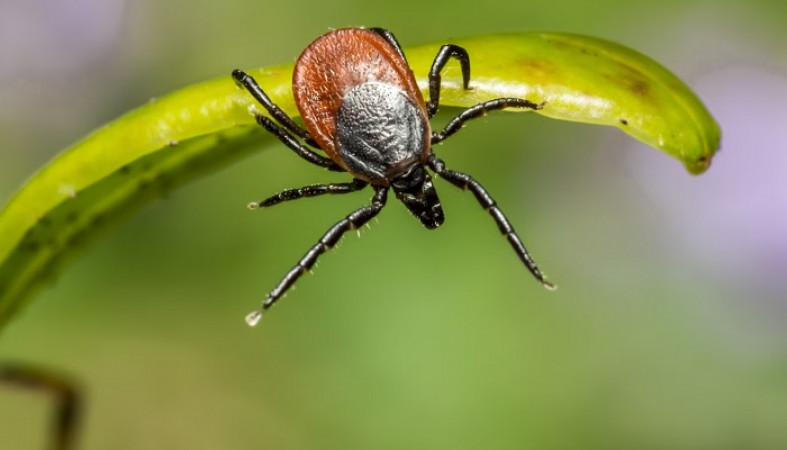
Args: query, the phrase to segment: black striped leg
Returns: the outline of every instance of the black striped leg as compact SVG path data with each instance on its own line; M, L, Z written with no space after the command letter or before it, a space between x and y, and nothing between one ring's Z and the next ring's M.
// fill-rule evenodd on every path
M311 163L329 170L342 172L346 171L329 158L319 155L302 144L294 137L266 116L260 115L255 115L257 122L264 128L279 139L283 143L291 149L302 158Z
M456 58L459 62L461 67L463 82L463 87L465 90L469 88L470 74L470 62L468 52L462 47L452 44L448 44L442 46L434 60L429 75L429 90L430 98L426 105L429 118L432 118L436 113L439 107L439 103L441 84L441 72L444 67L450 58Z
M514 98L498 98L478 104L467 109L452 119L439 133L435 132L432 133L431 143L435 144L440 142L452 135L462 128L467 121L483 116L490 111L508 108L522 108L536 110L542 109L546 102L537 104L526 99Z
M545 287L552 290L557 287L547 281L526 249L523 243L505 215L498 207L495 201L480 183L467 174L446 169L444 162L432 154L428 162L430 167L445 180L464 190L470 190L484 209L492 216L501 232L506 238L519 258L536 279Z
M335 246L336 244L346 232L360 228L379 213L386 204L388 188L384 187L374 186L375 192L370 206L366 206L354 211L331 227L314 246L313 245L298 262L284 277L274 289L270 292L260 308L246 316L246 322L251 326L255 326L262 317L263 312L271 307L301 276L312 268L319 256Z
M269 207L280 203L286 201L294 200L306 197L312 197L327 194L341 194L355 192L364 188L368 185L368 182L355 178L352 182L344 183L319 184L306 186L299 188L286 190L259 202L253 202L248 205L248 209L253 209Z
M245 88L268 112L272 117L290 132L306 140L311 146L314 142L307 131L294 122L286 113L271 100L258 84L253 77L238 69L232 71L232 76L238 84Z
M53 416L52 439L50 448L54 450L70 450L75 448L76 436L79 423L82 401L80 393L75 382L63 375L52 371L17 363L3 363L0 367L0 381L52 394L57 399L57 406Z
M378 27L369 28L369 30L377 34L385 39L399 54L406 63L407 61L405 55L401 46L398 41L395 37L393 33L386 29Z

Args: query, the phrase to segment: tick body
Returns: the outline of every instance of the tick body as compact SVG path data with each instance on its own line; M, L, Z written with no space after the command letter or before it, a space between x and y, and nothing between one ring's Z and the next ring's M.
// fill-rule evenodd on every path
M535 278L547 288L555 288L543 276L510 223L486 190L469 175L451 170L433 153L432 146L455 133L469 120L483 115L488 111L506 108L540 109L543 105L516 98L501 98L479 104L465 110L451 120L441 132L432 132L429 121L439 109L440 73L450 59L456 59L461 65L464 89L468 89L470 80L470 60L465 48L453 45L443 45L433 63L429 75L429 100L425 102L399 43L391 33L383 29L348 28L336 30L322 36L307 47L298 59L293 74L293 95L306 128L302 128L274 104L252 77L239 70L233 71L233 78L263 106L271 117L256 113L257 122L305 160L329 170L348 172L353 178L351 182L313 185L284 191L260 202L251 203L250 208L269 207L284 201L326 194L350 193L371 186L375 192L370 205L357 209L331 227L268 295L261 308L248 315L246 320L252 326L290 288L301 275L312 267L320 255L335 245L345 232L359 228L377 215L386 204L388 191L392 189L395 195L422 224L430 230L444 223L444 213L427 168L453 185L472 192L483 208L488 211L520 259ZM325 156L311 149L323 151Z

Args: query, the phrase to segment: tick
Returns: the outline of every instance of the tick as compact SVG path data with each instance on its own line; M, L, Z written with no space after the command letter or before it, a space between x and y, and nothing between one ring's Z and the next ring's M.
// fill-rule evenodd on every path
M269 294L259 309L246 316L248 325L255 326L263 315L301 276L312 268L319 256L334 246L346 232L360 228L378 214L386 204L389 189L426 228L433 229L444 223L444 213L427 168L453 185L472 192L482 207L490 214L516 254L533 276L548 289L555 288L542 274L509 221L483 186L468 174L447 169L443 161L433 153L432 146L454 134L468 121L494 110L509 108L541 109L544 105L518 98L499 98L472 106L456 116L439 132L432 131L429 120L438 112L441 83L441 72L450 59L455 58L460 64L464 89L470 89L470 60L467 50L457 45L443 45L434 59L428 78L429 100L424 100L401 47L392 33L382 28L347 28L329 32L311 43L298 58L293 75L293 95L306 129L300 126L272 101L252 77L240 70L233 71L232 77L259 102L271 117L255 113L257 122L306 161L331 171L348 172L354 180L344 183L317 184L283 191L263 201L250 204L251 209L271 207L282 202L326 194L347 194L371 186L374 192L370 205L355 210L331 227L306 253ZM314 151L310 147L323 151L327 157Z

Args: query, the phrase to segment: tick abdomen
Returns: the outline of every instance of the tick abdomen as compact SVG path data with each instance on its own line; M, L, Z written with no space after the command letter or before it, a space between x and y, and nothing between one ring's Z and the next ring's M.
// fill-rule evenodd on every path
M357 86L347 93L338 111L336 122L336 133L337 155L350 172L373 183L386 185L391 174L424 158L427 150L427 142L424 138L427 128L427 122L420 109L410 100L405 92L392 85L381 82L368 82Z

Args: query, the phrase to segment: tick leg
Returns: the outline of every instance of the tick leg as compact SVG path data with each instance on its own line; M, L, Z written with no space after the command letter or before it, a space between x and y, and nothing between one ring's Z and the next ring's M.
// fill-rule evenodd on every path
M294 137L268 117L259 114L255 116L257 122L269 132L278 138L282 142L304 159L309 162L332 171L339 171L341 172L346 171L332 160L316 153L302 144Z
M430 119L435 115L439 107L439 103L441 84L441 72L444 67L450 58L456 58L459 62L461 67L463 82L463 87L465 90L469 88L470 74L470 62L468 52L462 47L452 44L448 44L442 46L434 60L429 75L429 92L430 98L427 104L427 112Z
M316 145L307 131L294 122L286 113L271 100L258 84L253 77L238 69L232 71L232 77L254 97L268 112L272 117L289 131L306 140L309 145Z
M341 194L354 192L365 188L369 183L359 179L355 179L351 182L345 183L337 183L310 185L299 188L286 190L259 202L253 202L248 205L249 209L254 209L268 207L275 205L284 201L296 200L305 197L312 197L327 194Z
M445 180L464 190L469 190L473 193L480 204L494 219L501 233L505 236L517 255L531 273L542 285L551 290L555 289L554 285L546 280L529 254L520 238L507 218L497 205L495 201L489 194L484 187L469 175L464 173L446 169L444 162L432 154L428 161L430 167Z
M335 246L342 236L348 231L360 228L379 213L386 203L388 188L375 186L375 194L372 199L372 204L354 211L331 227L314 246L313 245L298 262L284 277L279 283L268 295L261 308L247 315L246 320L250 326L256 325L261 318L264 311L268 309L305 273L312 268L319 256Z
M19 364L4 363L0 368L0 381L51 393L57 398L57 407L55 411L52 432L52 443L50 448L57 450L67 450L75 448L76 435L81 409L81 398L80 393L74 382L63 375L42 369Z
M467 109L455 117L445 126L441 132L436 132L432 133L431 144L435 144L440 142L460 130L467 121L483 116L490 111L508 108L522 108L536 110L542 109L545 103L541 103L537 104L526 99L514 98L498 98L478 104Z
M399 54L406 62L406 58L402 48L398 41L395 37L393 33L386 29L378 27L373 27L368 29L382 37L393 47L394 47Z

